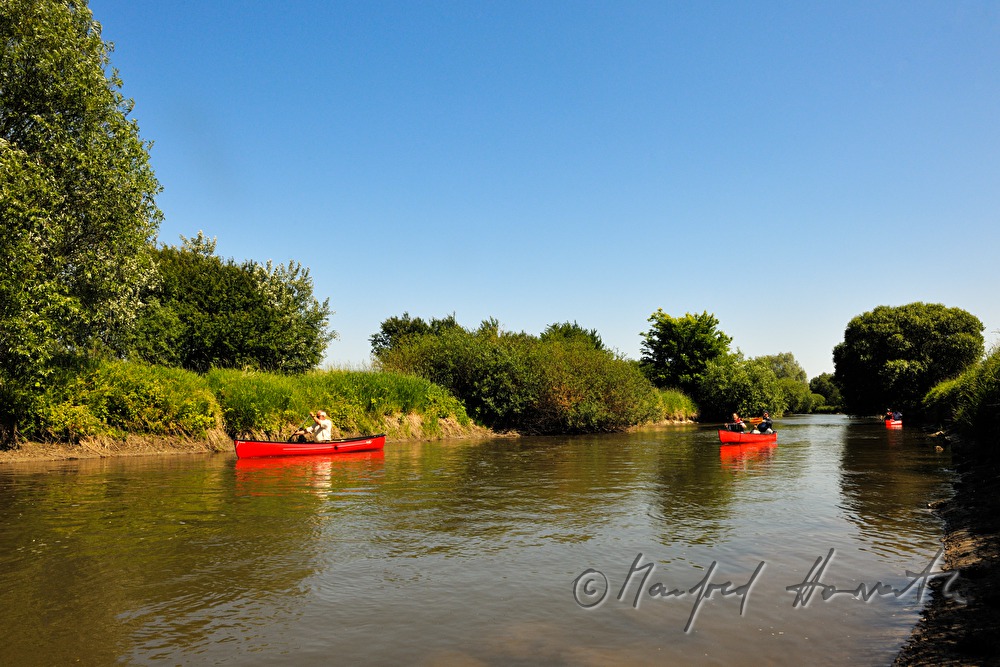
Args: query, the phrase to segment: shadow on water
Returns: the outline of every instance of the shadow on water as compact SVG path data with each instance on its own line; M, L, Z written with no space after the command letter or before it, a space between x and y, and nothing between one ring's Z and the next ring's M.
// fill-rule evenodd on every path
M839 468L842 501L841 506L847 519L857 526L864 542L873 550L880 553L921 553L926 550L926 542L913 540L914 532L926 532L929 538L938 534L939 522L927 508L929 501L946 497L951 493L950 480L951 461L950 450L936 451L934 441L917 428L887 429L882 421L855 421L847 427Z

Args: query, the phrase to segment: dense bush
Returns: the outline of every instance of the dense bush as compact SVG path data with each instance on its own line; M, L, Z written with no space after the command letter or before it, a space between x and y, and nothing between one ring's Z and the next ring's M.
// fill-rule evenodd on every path
M662 400L636 365L596 346L591 339L584 337L547 336L544 340L527 334L502 333L496 320L490 320L475 331L452 327L439 333L413 336L393 348L382 350L381 363L385 369L418 375L447 388L464 402L471 416L493 429L541 433L563 433L619 430L635 424L663 418Z
M221 412L206 380L197 374L179 369L116 361L103 361L95 364L47 393L40 407L37 433L30 434L43 439L75 442L86 436L122 437L127 434L176 435L202 436L210 429L221 426Z
M308 269L295 262L285 265L259 264L253 261L239 263L215 256L215 241L199 233L197 237L184 239L181 247L164 247L154 251L160 283L143 294L146 303L129 344L130 357L151 363L205 372L212 368L251 368L279 372L303 372L316 366L322 358L326 345L336 334L328 330L329 300L319 301L313 296L313 283Z
M703 418L722 421L729 419L734 411L744 415L758 415L767 409L773 416L782 414L787 408L785 391L767 361L760 359L745 360L740 354L729 354L709 362L699 384L695 398Z
M1000 347L993 349L983 361L969 368L959 376L939 383L924 396L923 405L925 416L937 424L956 427L963 435L974 437L981 445L997 443L996 427L1000 420Z
M381 432L386 429L386 418L415 413L424 419L422 427L427 434L434 434L439 430L438 419L451 418L461 425L468 425L469 419L462 404L441 387L417 377L381 372L359 371L319 371L293 376L268 373L216 369L206 376L221 406L227 432L234 436L254 435L283 439L306 420L310 425L309 412L324 409L338 431L350 433L366 433Z
M996 446L998 439L996 434L997 426L1000 422L1000 348L995 348L984 361L969 370L960 377L962 387L955 416L955 421L959 428L977 438L980 443Z

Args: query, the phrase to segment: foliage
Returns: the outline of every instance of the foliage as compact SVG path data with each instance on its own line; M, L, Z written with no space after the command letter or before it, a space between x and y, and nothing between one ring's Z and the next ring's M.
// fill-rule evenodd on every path
M773 355L765 355L758 358L767 364L774 371L775 375L779 379L788 379L805 384L807 380L807 376L806 372L797 361L792 352L786 352Z
M682 391L675 389L663 389L658 390L664 418L674 420L689 420L698 417L699 410L693 399Z
M658 309L648 320L652 325L648 331L642 334L641 366L646 376L657 387L677 387L686 391L693 391L698 385L709 363L726 355L732 339L717 329L719 322L714 316L704 312L699 315L686 314L683 318L675 318Z
M1000 422L1000 348L994 348L984 361L974 366L961 376L962 389L954 419L960 429L976 438L981 445L996 447L997 439L996 435L997 427Z
M156 275L147 249L162 218L153 198L161 189L149 164L148 147L140 138L137 124L128 118L133 104L120 94L121 80L108 62L112 46L104 42L85 2L61 2L54 0L0 0L0 263L5 269L0 275L0 371L0 437L7 446L14 441L18 425L29 418L61 361L98 347L118 351L139 310L139 293Z
M773 355L766 355L757 358L762 362L766 364L774 373L782 392L786 409L791 412L799 414L806 414L812 412L814 405L813 394L807 382L807 374L790 351Z
M382 356L387 351L396 347L409 337L427 334L439 335L446 330L460 328L453 314L441 319L432 318L429 323L420 318L411 318L407 311L400 317L391 317L382 322L379 332L370 337L373 355L378 358Z
M841 388L845 408L849 413L858 415L881 414L888 407L910 414L920 414L922 399L931 388L943 380L954 377L982 357L984 347L981 320L961 309L917 302L899 307L881 306L852 319L845 330L844 341L834 347L835 380Z
M221 426L221 411L205 379L192 372L131 362L103 361L92 365L46 394L35 435L43 439L75 442L86 436L106 436L121 437L127 434L178 435L202 436L210 429Z
M745 360L739 353L724 355L708 362L695 396L703 419L726 421L735 411L741 415L759 415L766 409L773 416L782 414L787 407L785 391L768 363L760 359Z
M464 427L471 423L462 404L444 389L421 378L385 372L331 371L316 371L297 376L230 369L215 369L207 377L222 408L227 432L234 437L259 436L283 439L298 427L311 411L321 408L326 411L338 432L361 433L383 432L386 428L387 418L415 414L421 416L426 434L432 434L440 430L439 420L449 417Z
M840 390L835 381L832 373L823 373L810 380L809 385L811 392L823 396L823 404L833 407L838 407L842 405L842 396Z
M383 352L380 358L384 368L418 375L445 387L462 400L472 417L493 428L542 433L611 431L662 417L662 403L653 388L635 365L611 353L596 348L590 337L548 335L545 339L523 333L504 333L497 319L488 319L474 331L452 326L436 334L411 335Z
M778 378L777 383L781 392L786 411L797 414L807 414L813 411L814 403L813 394L810 390L808 384L796 381L790 378Z
M578 340L586 343L598 350L604 350L605 348L601 337L596 329L586 330L575 321L572 323L567 322L561 323L554 323L548 326L540 336L541 341L553 341L557 340L570 341Z
M958 377L943 381L931 389L923 399L924 414L937 423L954 425L963 435L970 436L982 446L996 446L996 427L1000 420L1000 347L995 347L983 361L970 367Z
M132 356L144 361L205 372L214 367L256 369L285 372L302 372L316 366L322 358L326 345L336 334L326 330L330 313L327 299L321 303L313 296L313 284L308 270L296 262L275 266L270 262L263 266L251 260L238 265L234 260L223 260L214 254L215 243L199 232L196 238L183 240L183 247L163 247L155 251L161 278L161 285L147 296L150 304L144 311L131 344Z

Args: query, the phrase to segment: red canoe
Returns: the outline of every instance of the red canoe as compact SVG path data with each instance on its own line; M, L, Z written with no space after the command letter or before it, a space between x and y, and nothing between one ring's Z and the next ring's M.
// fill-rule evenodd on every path
M886 428L902 428L903 423L902 420L896 420L886 419L885 424Z
M236 452L238 458L251 458L262 457L315 455L382 450L385 443L385 434L376 434L316 443L296 443L269 441L235 440L234 444Z
M777 432L766 434L756 434L749 432L740 432L724 430L718 430L720 443L738 443L742 444L753 443L777 442Z

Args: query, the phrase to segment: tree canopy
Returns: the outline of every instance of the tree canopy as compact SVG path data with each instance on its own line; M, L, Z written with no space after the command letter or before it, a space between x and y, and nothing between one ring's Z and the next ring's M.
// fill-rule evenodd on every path
M642 334L640 365L643 371L656 387L677 387L689 392L695 389L709 362L727 354L732 339L717 328L720 321L706 312L696 315L688 313L683 317L671 317L660 308L647 319L651 324L650 329Z
M781 415L787 407L785 390L768 362L762 358L746 360L741 353L719 355L708 362L697 386L695 396L702 418L721 421L730 419L733 411L745 416L760 415L765 409L773 415Z
M980 360L984 354L983 325L979 319L962 309L918 302L896 307L881 306L853 318L846 327L843 341L835 346L833 353L835 368L834 379L841 389L846 411L858 415L881 414L888 408L919 414L923 397L937 382L957 376L970 365Z
M816 394L823 396L826 405L833 407L837 407L841 406L843 401L841 393L831 373L823 373L810 380L809 385L811 391Z
M475 331L458 326L453 317L437 320L437 327L406 314L401 318L391 318L383 322L381 334L372 338L383 343L377 355L383 369L420 376L444 387L461 399L473 418L495 429L542 433L614 431L661 417L664 409L659 395L634 364L598 347L589 332L556 326L540 337L521 332L505 332L497 318L488 318Z
M541 340L581 341L599 350L605 349L602 339L597 330L595 329L586 330L575 321L571 323L567 322L550 324L540 336Z
M454 313L444 318L432 318L429 323L419 317L413 318L405 311L402 316L395 316L388 318L381 323L380 330L369 338L372 348L372 352L375 357L380 357L388 351L396 347L409 337L430 334L439 335L448 330L460 327L455 318Z
M329 310L328 299L320 303L313 295L313 284L308 269L295 262L279 265L223 260L214 254L215 243L199 232L196 238L184 239L181 247L165 247L155 250L162 284L147 295L149 306L144 310L132 343L131 355L144 361L202 372L215 368L246 368L282 372L299 372L313 368L321 361L327 344L337 334L328 330Z
M149 164L148 145L140 139L137 122L128 118L133 104L120 93L121 81L110 63L111 44L105 43L85 1L29 0L0 0L0 265L0 400L0 439L8 444L61 359L95 349L120 350L139 311L140 293L154 278L154 267L148 249L162 218L153 198L161 189Z

